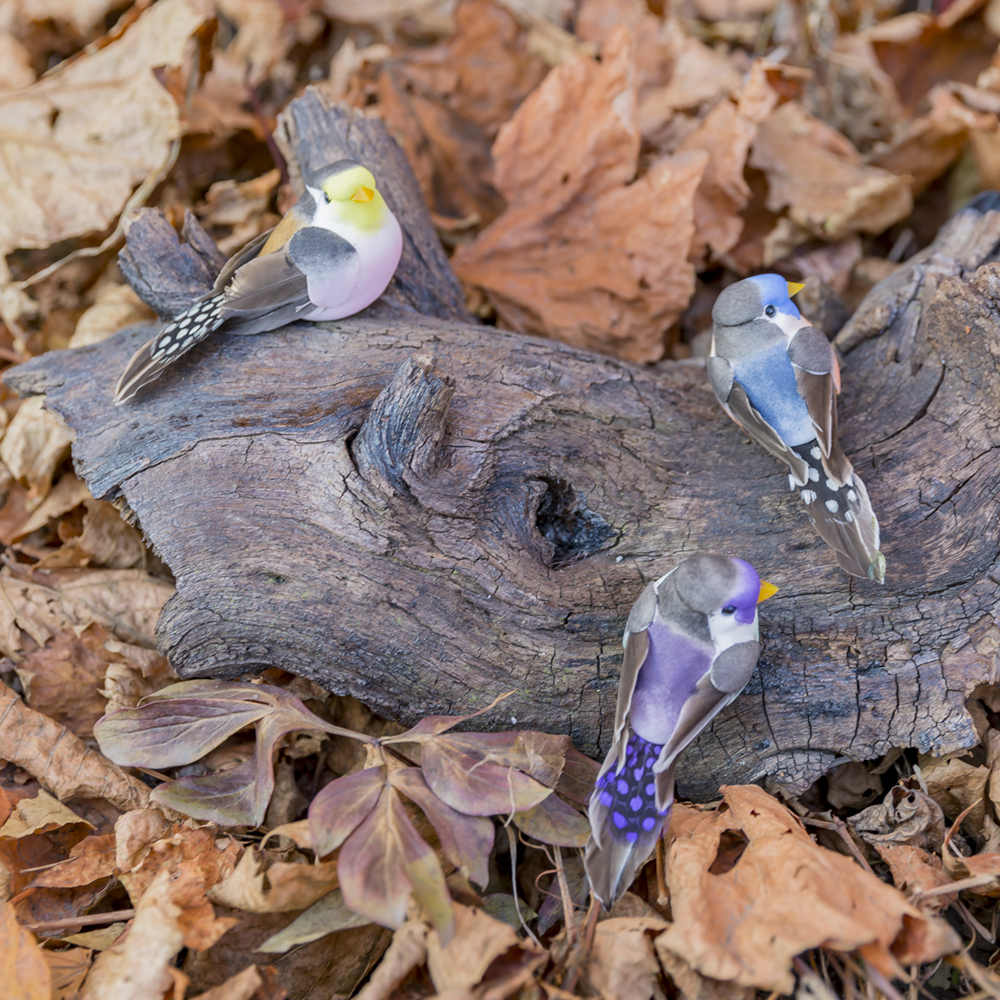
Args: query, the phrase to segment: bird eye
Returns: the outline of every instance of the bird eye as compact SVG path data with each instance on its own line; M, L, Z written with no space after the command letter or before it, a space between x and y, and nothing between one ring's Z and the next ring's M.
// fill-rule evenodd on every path
M765 310L765 314L769 317L773 317L777 311L773 305L768 305Z
M328 192L324 189L323 194L325 201L327 204L331 203L331 198Z
M734 614L737 610L735 606L730 605L722 608L722 613L726 615L730 615Z

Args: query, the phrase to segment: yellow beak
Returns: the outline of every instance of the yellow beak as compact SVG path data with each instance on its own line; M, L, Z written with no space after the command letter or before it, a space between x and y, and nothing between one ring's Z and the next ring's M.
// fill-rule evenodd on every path
M804 288L804 283L786 282L789 296L791 298Z
M759 604L766 600L778 592L779 588L770 583L762 580L761 583L757 604Z
M360 186L351 197L351 200L357 202L372 202L375 193L374 190L365 186Z

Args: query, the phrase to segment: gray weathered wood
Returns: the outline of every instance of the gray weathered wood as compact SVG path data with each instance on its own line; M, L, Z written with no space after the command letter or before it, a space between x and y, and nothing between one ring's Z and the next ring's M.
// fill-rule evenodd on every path
M889 573L884 587L847 578L817 538L778 464L747 441L715 404L702 363L642 367L505 331L401 312L328 324L300 324L257 337L209 339L132 405L114 409L109 399L122 364L152 329L137 326L93 347L49 353L10 372L5 380L22 393L40 393L76 432L74 461L96 496L125 498L177 578L178 589L160 617L160 645L182 674L232 676L275 664L357 696L385 714L410 722L426 713L470 711L503 691L516 690L492 722L567 732L590 754L606 748L610 733L625 616L646 582L696 548L740 554L782 590L761 609L764 655L748 690L688 752L679 776L683 794L712 796L720 783L753 780L767 773L801 786L842 754L864 760L897 745L944 751L976 742L964 699L997 676L1000 444L1000 265L986 264L1000 251L1000 203L984 198L955 218L931 251L873 293L841 337L845 346L841 436L880 516ZM911 316L914 302L921 316L881 333L871 316Z

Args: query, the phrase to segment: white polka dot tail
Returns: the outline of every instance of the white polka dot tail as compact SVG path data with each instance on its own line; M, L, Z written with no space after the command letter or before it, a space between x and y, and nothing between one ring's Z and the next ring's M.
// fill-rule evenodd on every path
M385 291L399 263L402 246L401 227L378 190L374 174L352 160L340 160L308 176L303 194L275 228L252 241L225 264L210 292L200 298L132 356L117 385L114 400L117 406L134 397L139 390L160 377L168 366L215 331L248 336L276 329L296 320L336 320L355 314L373 303Z
M789 488L797 491L819 535L830 545L841 568L853 576L884 583L886 561L880 550L880 530L865 487L838 442L836 397L840 390L840 373L836 354L825 336L802 317L791 298L800 288L771 273L734 283L723 290L713 308L714 331L708 369L713 390L724 410L753 440L789 467Z
M661 837L674 799L674 772L679 757L724 706L732 703L749 680L760 654L757 606L777 591L774 586L761 580L752 565L734 557L697 553L645 588L630 612L623 638L625 651L620 676L612 745L597 778L588 806L592 832L585 852L585 867L593 894L608 910L627 889Z

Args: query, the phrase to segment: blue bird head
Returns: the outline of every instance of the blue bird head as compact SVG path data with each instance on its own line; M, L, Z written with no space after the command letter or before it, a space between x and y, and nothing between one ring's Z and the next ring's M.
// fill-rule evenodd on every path
M765 310L770 306L774 308L776 312L785 314L796 319L802 319L801 314L791 298L789 284L782 276L775 274L764 274L745 279L757 287Z

